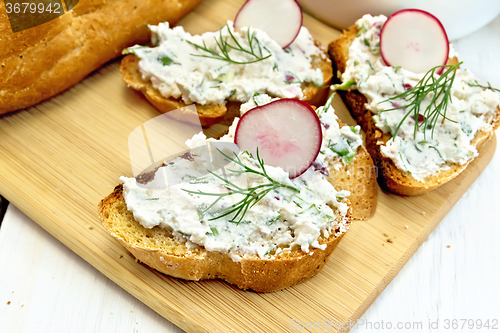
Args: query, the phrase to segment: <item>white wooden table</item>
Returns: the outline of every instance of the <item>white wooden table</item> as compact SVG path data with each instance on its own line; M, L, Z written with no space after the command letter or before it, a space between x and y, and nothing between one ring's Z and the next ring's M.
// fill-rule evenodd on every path
M490 164L407 264L364 315L358 325L350 332L389 332L388 322L394 332L482 332L488 329L462 329L463 319L488 320L491 326L495 318L498 322L496 331L500 331L500 212L500 153L497 153ZM181 332L181 330L145 306L77 256L12 205L10 205L0 228L0 332L93 332L97 333L124 332ZM490 81L493 86L500 87L500 15L491 23L477 32L455 41L454 45L465 65L481 79ZM457 320L459 329L453 329L453 320Z

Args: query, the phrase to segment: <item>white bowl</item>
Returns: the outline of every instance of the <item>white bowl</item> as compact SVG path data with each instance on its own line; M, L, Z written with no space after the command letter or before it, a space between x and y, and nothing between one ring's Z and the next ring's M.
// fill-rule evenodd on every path
M464 36L484 26L496 17L500 12L500 0L494 0L380 0L297 0L304 10L321 20L339 29L344 29L354 24L356 20L360 18L365 14L379 15L382 14L388 16L401 9L408 8L416 8L430 12L440 20L446 29L449 39L453 40Z

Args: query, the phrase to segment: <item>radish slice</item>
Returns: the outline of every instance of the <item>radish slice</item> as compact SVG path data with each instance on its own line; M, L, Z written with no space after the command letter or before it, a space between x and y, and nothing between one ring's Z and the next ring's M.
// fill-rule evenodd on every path
M285 48L293 42L299 33L302 25L302 13L300 5L294 0L248 0L240 9L236 16L234 24L236 30L240 30L243 27L251 27L262 30L265 32L283 48Z
M388 66L400 66L405 69L417 73L425 73L435 66L446 65L449 54L449 41L445 30L442 24L436 17L429 13L421 10L413 9L405 9L395 13L388 18L382 28L380 38L380 52L383 59ZM439 69L435 73L440 74L443 69Z
M235 132L235 142L242 151L247 151L255 155L258 148L260 158L268 165L282 168L289 173L290 178L294 178L305 172L315 160L320 150L322 141L322 133L320 120L315 112L309 104L305 102L291 99L280 99L250 110L241 117Z

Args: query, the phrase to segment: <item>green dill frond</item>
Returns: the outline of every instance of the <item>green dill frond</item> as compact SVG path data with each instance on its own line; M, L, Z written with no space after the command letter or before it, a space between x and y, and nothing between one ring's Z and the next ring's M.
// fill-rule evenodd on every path
M256 204L271 191L280 188L286 188L296 192L301 192L294 187L280 183L272 179L266 172L264 162L260 157L257 149L256 153L257 161L259 165L259 169L252 168L242 163L238 155L233 152L234 158L227 155L217 149L224 157L243 168L240 170L227 170L234 173L251 173L259 175L267 179L268 183L248 188L242 188L230 181L211 171L207 171L212 175L223 182L223 186L229 191L222 193L212 193L199 191L194 191L182 189L184 191L193 194L211 196L217 197L207 208L198 213L202 216L209 212L213 217L208 220L215 220L227 216L231 216L230 222L238 224L242 222L248 210ZM236 194L241 194L245 197L235 204L213 211L209 211L223 198Z
M249 49L244 48L238 41L230 29L229 24L227 27L230 37L223 38L222 33L222 27L219 31L219 38L214 36L214 39L217 46L216 50L212 50L207 47L205 42L201 45L188 41L187 42L196 48L206 53L207 54L190 54L193 56L213 59L230 62L236 64L248 64L258 62L267 59L272 55L269 49L264 46L261 46L259 41L255 35L255 30L250 34L250 27L247 31L247 37L249 45ZM253 56L254 60L246 61L238 61L232 58L229 54L229 50L233 50ZM265 56L264 53L268 53Z
M425 136L426 129L432 129L432 137L440 115L444 120L455 121L446 117L447 110L452 97L451 89L456 75L456 71L463 62L453 65L437 66L428 71L420 81L412 88L396 96L386 99L378 104L399 99L406 101L407 105L397 106L389 109L381 110L380 113L403 109L406 112L396 129L391 135L396 136L399 130L407 118L412 115L415 120L414 131L414 139L418 131L422 130ZM430 95L431 100L428 106L421 113L421 108L422 102ZM435 73L442 68L443 72L439 75Z

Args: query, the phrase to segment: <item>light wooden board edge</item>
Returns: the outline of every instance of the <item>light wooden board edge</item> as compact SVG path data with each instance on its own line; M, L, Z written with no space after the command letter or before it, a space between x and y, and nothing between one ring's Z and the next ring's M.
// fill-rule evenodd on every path
M367 297L365 301L353 314L349 319L354 322L363 316L363 315L376 299L385 289L420 247L448 213L483 171L492 159L497 147L497 137L495 133L485 144L481 151L481 158L476 158L459 176L442 187L453 186L459 184L457 189L448 197L448 202L447 206L439 211L420 234L411 244L405 252L380 282ZM349 329L345 330L343 329L338 332L349 332ZM379 187L381 193L382 191Z

